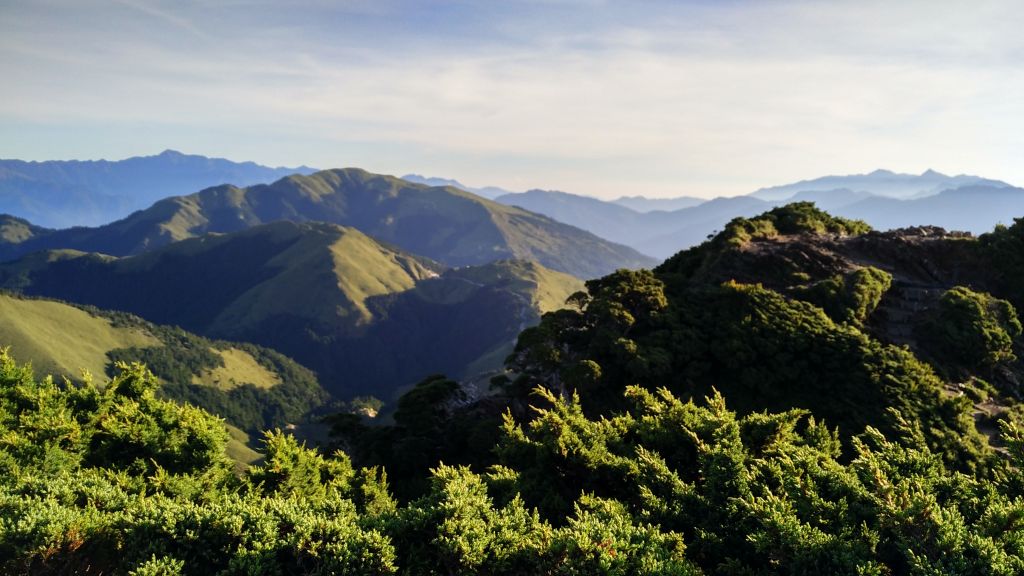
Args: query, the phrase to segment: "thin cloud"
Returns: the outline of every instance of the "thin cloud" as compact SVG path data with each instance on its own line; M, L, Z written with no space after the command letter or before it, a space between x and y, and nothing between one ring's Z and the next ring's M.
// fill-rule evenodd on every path
M391 173L424 172L510 187L546 187L607 196L744 193L763 185L833 173L863 172L879 167L918 172L930 167L1024 182L1017 160L1024 122L1019 95L1024 87L1018 17L1005 13L1009 3L981 2L968 11L915 3L642 3L643 10L614 3L583 7L570 3L441 3L429 14L420 3L312 3L298 7L256 3L240 6L143 3L133 0L129 10L45 10L0 22L0 54L0 73L12 79L0 104L0 118L20 130L0 144L0 156L35 157L129 155L131 127L143 127L148 142L168 138L166 146L274 164L355 165ZM32 124L66 125L68 136L33 150L20 143L42 141ZM183 41L180 30L217 32L198 42ZM88 140L77 136L85 126L111 126L109 140L101 128ZM42 50L32 40L42 35L50 40ZM79 25L93 17L105 27ZM137 25L141 17L153 22L153 29Z
M212 37L199 28L192 20L170 11L162 9L154 3L141 0L115 0L116 3L152 17L165 23L186 31L200 38L208 40Z

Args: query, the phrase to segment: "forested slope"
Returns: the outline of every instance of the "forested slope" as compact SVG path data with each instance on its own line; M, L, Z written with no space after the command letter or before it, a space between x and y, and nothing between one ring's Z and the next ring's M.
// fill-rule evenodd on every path
M283 355L257 345L210 340L174 327L156 325L129 314L53 301L0 293L0 346L25 362L31 362L38 375L51 375L58 383L65 378L78 382L88 380L101 387L113 376L116 362L145 361L161 382L159 395L180 402L189 402L219 415L232 425L257 436L264 429L300 421L308 412L326 403L329 398L313 373Z
M460 377L499 369L520 330L539 321L540 314L560 306L568 295L582 288L581 280L531 262L499 261L480 266L452 269L377 241L354 229L323 223L295 223L282 221L224 234L187 239L140 255L120 258L66 250L35 253L13 262L0 264L0 287L25 293L131 312L156 323L177 325L206 337L252 342L275 349L316 371L325 387L341 400L367 393L388 401L396 390L436 371Z
M731 223L721 235L651 271L621 271L593 281L567 299L571 307L545 315L540 325L523 332L493 395L480 397L442 375L425 378L400 399L389 425L371 424L354 413L331 418L341 452L317 454L278 432L267 435L265 464L236 475L228 469L222 425L196 409L160 403L143 368L130 367L105 391L38 381L5 355L0 361L0 502L0 555L11 573L59 573L89 564L101 572L177 573L528 574L1018 574L1024 571L1024 442L1018 401L1022 328L1017 317L1024 238L1021 222L978 239L931 230L873 233L864 225L797 204ZM903 285L924 272L937 284L948 274L956 284L913 301ZM978 416L983 400L1005 408L997 414ZM988 275L974 273L998 262Z

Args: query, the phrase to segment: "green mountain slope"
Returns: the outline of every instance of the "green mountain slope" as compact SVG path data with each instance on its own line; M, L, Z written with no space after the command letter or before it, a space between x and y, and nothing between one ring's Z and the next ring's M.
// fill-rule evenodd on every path
M396 389L435 371L465 376L498 368L519 331L539 321L539 313L561 305L569 294L583 287L578 279L532 263L501 261L478 267L466 267L445 272L443 266L380 244L357 230L329 224L278 222L224 235L211 235L182 241L140 255L121 258L65 250L36 253L0 266L0 286L8 289L134 313L154 322L177 325L205 336L251 342L271 347L317 371L325 385L340 398L365 393L387 398Z
M110 361L109 353L116 349L133 347L144 348L162 346L161 342L147 331L125 327L115 327L110 320L71 305L54 301L17 298L7 294L0 295L0 345L11 348L12 354L31 362L37 373L76 379L81 378L83 370L100 379L105 378Z
M429 374L442 373L462 379L470 379L500 370L520 331L539 322L542 313L562 307L569 296L583 287L583 283L574 277L547 269L533 262L501 261L486 265L449 270L438 277L421 282L411 291L375 299L373 303L381 317L357 338L341 338L330 349L330 364L337 367L334 372L346 372L364 387L360 394L409 386ZM303 358L301 351L295 351L296 358Z
M4 286L15 290L23 286L26 292L136 313L154 322L179 325L190 330L225 337L239 337L270 318L285 314L308 322L353 330L371 318L365 303L369 297L410 289L417 280L434 276L441 268L425 260L388 249L356 230L328 224L279 222L227 235L212 235L184 241L133 257L119 258L66 250L36 253L16 262L3 265L0 274Z
M258 346L209 340L177 329L155 325L133 316L49 300L33 299L0 292L0 347L9 348L10 353L31 362L37 374L81 381L85 369L96 384L105 384L113 373L115 361L146 361L162 382L161 394L179 401L189 401L221 415L238 428L254 432L295 421L328 399L312 373L282 355Z
M26 220L5 214L0 214L0 245L12 245L27 241L36 236L43 234L51 233L52 231L32 224Z
M1020 302L1024 262L1024 220L978 239L930 228L879 233L801 203L730 223L722 234L650 271L623 271L586 283L587 292L520 335L505 396L473 397L470 389L442 376L427 377L401 397L388 426L369 426L352 413L332 418L341 451L326 453L306 448L288 434L267 434L265 462L232 475L227 434L217 419L201 410L160 401L144 369L126 369L104 391L40 381L0 352L0 500L7 521L0 526L0 567L11 573L70 573L85 565L104 573L205 573L213 570L275 573L432 574L444 572L495 574L1017 574L1024 572L1024 426L1009 376L998 390L986 387L979 374L1018 375L1023 330L1011 302ZM396 309L375 305L412 296L444 305L492 285L514 291L549 274L518 262L501 262L487 269L455 269L403 293L368 298L375 319ZM926 325L956 356L948 366L922 357L930 344L892 345L901 324ZM1000 433L985 433L974 402L988 392L1009 406ZM969 383L946 375L953 365L969 371ZM933 287L950 280L959 284L932 297Z
M342 169L284 178L272 184L248 187L220 186L186 196L165 199L122 220L96 228L76 228L37 234L24 242L0 244L0 257L11 259L38 249L70 249L119 255L137 254L180 240L213 232L233 232L271 221L321 221L354 227L369 235L407 250L454 266L475 265L508 258L535 260L547 267L585 278L601 275L617 269L652 265L654 261L632 250L544 216L499 204L451 187L431 187L356 169Z
M777 208L752 219L737 218L709 242L676 255L651 272L619 273L588 283L589 299L580 300L580 310L564 310L545 318L541 325L522 334L511 367L520 377L510 388L517 397L539 383L560 390L585 390L583 408L598 415L616 409L626 386L664 387L685 398L700 398L718 391L741 413L803 409L837 429L845 440L870 425L892 434L907 424L920 428L929 446L952 466L974 471L995 454L997 421L1018 410L1024 367L1018 359L1022 330L1013 305L1022 302L1013 280L1022 260L1021 223L980 239L930 228L877 233L861 222L835 218L804 203Z

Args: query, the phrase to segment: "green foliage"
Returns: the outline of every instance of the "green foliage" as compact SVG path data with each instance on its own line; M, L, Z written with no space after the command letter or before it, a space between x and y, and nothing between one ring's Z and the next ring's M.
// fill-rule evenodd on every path
M979 253L987 265L987 273L993 277L994 283L999 289L998 293L1003 294L1016 308L1024 308L1024 218L1015 218L1011 226L998 225L991 233L982 235L979 239Z
M872 229L862 221L836 217L816 208L813 202L795 202L771 210L759 216L752 218L738 217L729 222L716 241L735 245L744 243L757 238L770 238L778 235L809 234L822 234L827 233L845 235L853 235L862 234Z
M364 415L372 418L379 414L381 410L384 406L384 402L377 398L372 396L358 396L347 402L347 404L351 412Z
M222 423L204 411L188 405L179 405L156 397L157 380L141 365L119 365L119 372L102 392L87 381L83 386L57 385L49 378L38 381L33 379L30 369L17 367L4 350L0 358L0 428L11 431L0 444L12 467L41 466L46 472L70 467L107 468L135 477L155 479L172 478L178 475L194 475L214 484L223 483L230 468L223 451L229 437Z
M525 427L509 420L499 453L504 467L495 476L548 516L560 518L587 501L606 502L622 516L659 527L660 539L677 537L680 550L685 546L686 557L710 574L1015 574L1024 568L1024 527L1017 521L1024 507L1016 496L999 493L987 482L949 471L924 445L921 431L902 420L894 442L871 427L855 438L856 457L847 465L837 460L840 445L836 434L798 410L777 414L755 413L741 418L727 409L720 395L707 399L706 407L680 401L664 388L653 393L635 386L627 391L633 409L612 419L587 419L577 398L566 400L544 393L547 406Z
M332 425L332 434L338 442L353 458L357 465L366 467L377 466L384 468L397 496L404 501L423 495L430 487L429 471L439 463L474 465L479 469L491 462L490 452L498 437L500 418L496 413L475 409L467 412L461 409L466 402L465 394L458 383L441 375L434 375L426 378L404 394L398 401L391 425L368 425L357 414L345 413L332 416L326 420Z
M210 341L176 328L151 325L154 333L165 345L161 347L115 349L109 353L113 366L116 362L136 362L144 364L163 381L158 394L177 401L190 403L222 416L232 424L252 434L268 429L300 421L304 415L326 403L329 397L312 372L273 350L249 344ZM223 366L223 359L213 350L229 348L239 350L248 354L270 373L280 378L281 382L269 388L244 383L226 390L195 382L195 375Z
M517 377L496 379L497 395L471 399L457 382L439 375L425 378L398 400L391 425L373 426L353 412L329 418L345 452L320 453L279 430L266 433L264 461L236 475L224 452L228 437L223 422L201 409L161 399L156 377L138 365L121 365L109 387L36 379L30 370L0 353L0 572L16 574L122 573L127 574L622 574L774 576L786 574L911 575L1024 574L1024 440L1019 403L999 416L1004 450L992 450L974 427L971 402L986 400L996 389L976 378L961 397L946 393L943 381L907 348L885 345L862 328L891 279L869 267L797 292L801 299L751 284L698 285L672 266L653 272L619 271L570 296L571 308L547 314L539 326L523 333L509 362ZM944 296L936 317L957 328L954 341L974 358L1007 360L1021 328L1010 303L957 287ZM799 233L803 231L852 233L800 206L760 220L754 232ZM213 360L200 351L168 361L154 357L162 371Z
M1012 420L1003 425L1012 465L1001 468L995 482L954 471L927 447L925 430L894 412L891 436L869 427L852 439L853 458L843 459L840 435L802 410L737 415L717 393L700 405L679 399L666 389L627 388L624 409L609 417L589 417L578 394L567 398L539 389L534 419L520 423L507 416L493 465L485 476L464 467L436 465L421 496L397 507L381 470L353 468L345 454L323 455L278 431L266 434L266 461L237 478L223 453L227 435L219 421L201 410L157 399L155 378L139 366L126 366L107 389L34 380L31 371L0 353L0 571L12 574L112 573L191 576L201 574L577 574L752 575L799 574L1017 574L1024 570L1024 447L1024 435ZM442 408L458 395L448 380L437 376L423 381L396 413L396 425L427 431L443 425Z
M577 310L568 309L546 314L538 327L528 329L521 334L514 353L507 364L519 377L509 388L512 393L521 396L533 387L539 385L550 387L564 394L568 390L585 388L594 401L616 401L618 390L609 397L607 387L601 384L609 380L645 378L664 370L668 359L659 351L649 354L639 348L635 336L659 328L666 318L669 305L664 283L649 271L620 270L604 278L587 282L588 294L578 293L569 298Z
M1017 360L1014 351L1014 343L1024 331L1013 306L1008 301L995 298L986 293L975 292L960 285L946 292L941 296L935 316L926 328L928 336L941 353L971 368L984 368Z
M737 218L727 224L723 234L731 241L745 241L757 237L769 237L777 234L788 235L805 233L820 234L828 233L843 235L856 235L866 233L872 229L861 220L852 220L834 216L816 208L813 202L795 202L771 210L753 219Z
M872 230L865 222L836 217L816 208L813 202L794 202L771 210L753 218L737 217L730 221L721 232L697 247L679 252L657 267L656 271L665 276L677 276L683 278L691 278L701 270L709 268L726 252L740 249L749 242L760 239L770 239L782 235L811 234L832 234L847 236L863 234Z
M820 307L835 322L845 322L861 327L878 306L882 298L891 286L892 276L886 272L873 267L864 267L844 275L838 275L807 287L800 287L795 290L795 297L812 303Z
M608 280L616 290L596 285L582 312L569 310L546 316L538 328L524 332L510 367L521 375L508 392L519 397L532 385L548 386L564 396L568 372L586 364L592 380L577 389L584 409L593 414L615 414L622 391L634 383L653 390L662 386L691 399L710 394L713 387L723 392L741 413L802 408L838 427L845 440L870 425L891 433L894 424L888 409L897 408L906 418L923 425L928 445L950 463L970 470L983 466L991 456L974 427L967 400L943 396L942 382L929 367L903 348L883 344L861 332L854 323L837 324L816 307L759 286L730 283L712 288L663 283L648 272ZM843 294L845 316L853 319L869 310L884 288L886 275L868 270L852 275ZM624 295L652 293L663 295L646 300ZM637 302L658 302L656 307L638 307Z

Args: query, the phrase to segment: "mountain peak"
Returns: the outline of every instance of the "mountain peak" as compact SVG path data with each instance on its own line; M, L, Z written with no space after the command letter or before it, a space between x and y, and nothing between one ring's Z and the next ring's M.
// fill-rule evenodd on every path
M17 174L17 178L4 178L4 192L0 196L0 213L11 213L45 227L90 226L117 220L167 197L186 195L213 186L229 183L242 187L273 182L290 174L314 172L309 168L268 167L250 162L235 162L225 159L185 153L169 148L157 154L148 153L119 160L59 160L27 163L19 160L0 160L0 175L10 170Z

